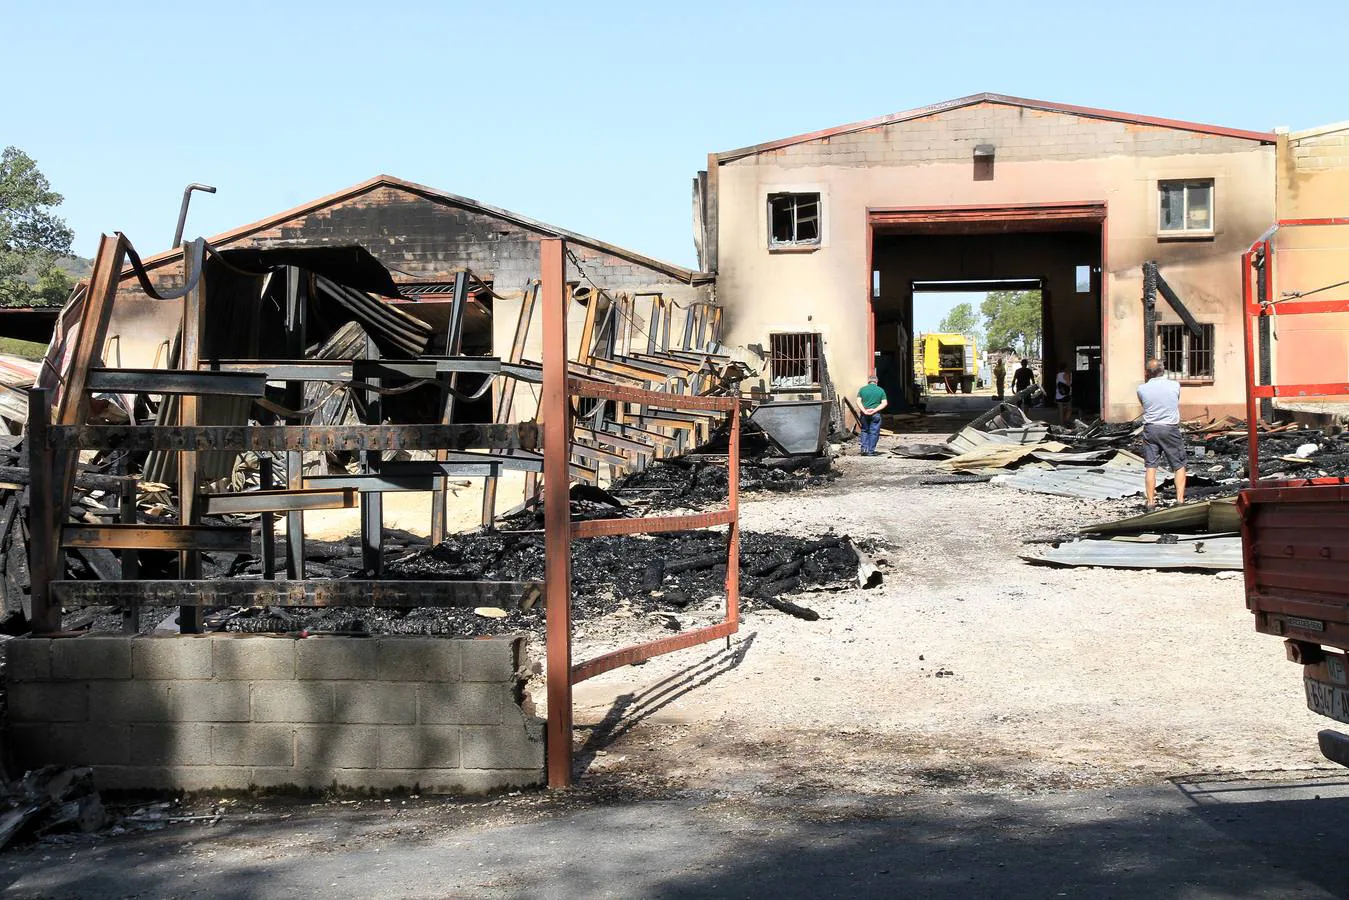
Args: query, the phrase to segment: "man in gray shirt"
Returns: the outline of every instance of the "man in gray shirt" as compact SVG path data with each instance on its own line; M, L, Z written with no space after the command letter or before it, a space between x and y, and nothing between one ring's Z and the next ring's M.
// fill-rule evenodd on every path
M1180 413L1179 409L1180 387L1179 383L1165 377L1165 368L1159 360L1154 358L1147 361L1146 372L1147 380L1137 388L1137 396L1143 408L1143 449L1146 468L1145 483L1146 506L1149 511L1155 508L1156 469L1159 459L1164 459L1167 465L1174 473L1178 504L1183 503L1186 483L1186 453L1183 435L1180 428Z

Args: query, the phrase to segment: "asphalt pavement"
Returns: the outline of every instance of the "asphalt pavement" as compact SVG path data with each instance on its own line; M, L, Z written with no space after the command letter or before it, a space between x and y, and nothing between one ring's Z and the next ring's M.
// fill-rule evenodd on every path
M0 863L0 897L82 898L205 897L233 900L280 897L423 898L737 897L962 898L1323 898L1348 897L1349 777L1286 781L1195 779L1146 787L1033 794L924 794L895 799L847 798L794 802L787 798L684 797L679 799L511 807L513 801L463 808L431 802L394 820L368 805L358 815L342 804L297 804L295 815L279 814L257 822L224 820L213 828L191 827L8 851Z

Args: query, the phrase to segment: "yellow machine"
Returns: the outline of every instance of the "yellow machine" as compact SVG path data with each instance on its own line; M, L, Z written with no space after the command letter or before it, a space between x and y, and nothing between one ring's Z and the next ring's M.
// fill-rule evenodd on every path
M957 392L968 394L972 392L978 375L978 363L974 338L959 334L930 333L919 335L914 344L914 358L915 380L930 387L943 384L949 394Z

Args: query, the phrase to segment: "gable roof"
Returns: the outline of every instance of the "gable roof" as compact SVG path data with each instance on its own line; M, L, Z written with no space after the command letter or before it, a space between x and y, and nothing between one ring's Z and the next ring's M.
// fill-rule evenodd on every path
M507 221L546 236L563 238L569 242L593 249L663 273L687 284L702 283L713 280L711 275L652 258L618 246L471 199L387 175L377 176L332 194L208 238L208 242L217 246L229 243L269 229L292 219L303 216L380 188L391 188L419 196L431 201L467 209ZM144 258L143 265L150 269L182 259L182 249L177 248ZM127 269L123 273L124 278L131 270Z
M1272 144L1277 140L1273 132L1250 131L1057 103L985 92L902 112L714 154L718 162L727 162L764 152L840 135L903 122L982 103L990 103L1140 125L1146 125Z

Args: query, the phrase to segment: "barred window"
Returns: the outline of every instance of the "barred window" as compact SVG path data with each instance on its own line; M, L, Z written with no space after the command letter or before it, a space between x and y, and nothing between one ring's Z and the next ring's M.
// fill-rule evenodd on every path
M1181 379L1213 380L1214 375L1214 326L1210 324L1200 324L1200 336L1195 336L1184 324L1164 324L1158 326L1158 356L1170 377Z
M770 246L814 245L820 243L820 193L787 193L769 194L768 199L769 231Z
M770 384L773 389L809 388L817 386L820 380L820 365L821 339L819 333L778 333L770 335Z

